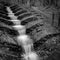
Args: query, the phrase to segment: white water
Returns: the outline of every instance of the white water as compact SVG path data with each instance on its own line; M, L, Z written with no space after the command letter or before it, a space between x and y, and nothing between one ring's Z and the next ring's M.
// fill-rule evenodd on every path
M33 45L32 38L31 40L29 36L25 34L26 30L25 26L20 25L19 19L18 21L16 16L14 16L14 12L13 14L9 7L7 7L8 13L9 11L8 16L12 18L12 20L11 21L17 25L11 27L13 27L14 28L18 31L20 35L18 37L17 35L17 40L18 44L21 44L25 51L25 54L23 56L25 60L38 60L38 57L36 53L31 49L33 49Z
M15 18L17 21L17 16L15 16L11 9L9 8L11 7L8 7L6 8L8 12L8 16L12 19L14 20Z
M29 53L31 54L25 55L24 56L25 60L39 60L39 59L38 55L34 52Z

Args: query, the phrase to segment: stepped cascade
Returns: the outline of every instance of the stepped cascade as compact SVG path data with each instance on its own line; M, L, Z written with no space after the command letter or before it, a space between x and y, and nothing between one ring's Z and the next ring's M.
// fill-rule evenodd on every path
M26 27L22 25L21 26L21 21L16 18L18 17L14 15L14 14L8 6L7 8L8 12L8 16L12 19L9 21L11 21L16 25L12 26L12 27L18 31L19 35L17 37L17 41L20 46L21 43L21 45L25 51L25 53L23 55L24 59L29 60L29 59L32 60L34 59L37 60L37 55L33 50L33 43L31 38L29 37L31 36L26 35ZM33 57L30 56L31 54L32 56ZM26 57L27 56L29 57Z

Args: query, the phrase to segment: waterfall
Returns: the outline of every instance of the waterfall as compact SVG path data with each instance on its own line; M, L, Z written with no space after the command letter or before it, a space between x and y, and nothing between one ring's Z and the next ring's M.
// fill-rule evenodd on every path
M13 14L11 10L8 6L7 8L8 12L8 16L12 19L9 21L11 21L16 25L12 26L15 30L17 30L19 34L17 37L16 36L18 44L22 46L25 51L24 55L23 53L23 58L26 60L30 60L28 59L33 60L37 60L37 55L33 50L33 43L31 38L29 37L31 36L26 35L26 27L20 24L21 22L21 21L17 19L17 18L14 14L14 12Z

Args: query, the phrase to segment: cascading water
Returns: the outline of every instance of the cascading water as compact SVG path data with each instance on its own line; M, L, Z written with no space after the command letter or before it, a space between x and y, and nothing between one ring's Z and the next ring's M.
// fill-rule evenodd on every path
M24 55L23 53L23 58L26 60L38 60L38 56L33 50L33 44L32 40L29 36L25 34L26 30L26 27L19 24L21 23L14 14L14 12L13 14L11 10L8 6L7 8L8 12L9 15L8 15L12 20L11 21L16 25L13 26L11 26L19 32L19 36L17 36L17 40L18 44L22 46L25 51Z

